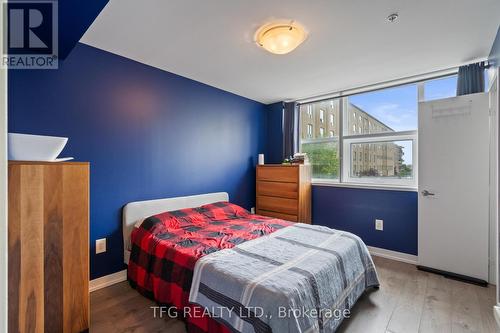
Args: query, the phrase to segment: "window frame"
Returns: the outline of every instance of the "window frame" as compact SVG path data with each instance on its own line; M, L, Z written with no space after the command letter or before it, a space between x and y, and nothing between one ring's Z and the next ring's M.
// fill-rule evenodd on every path
M362 134L344 135L345 129L349 122L344 113L347 109L348 97L354 95L393 88L410 84L415 84L417 91L417 103L424 101L425 91L424 85L428 81L434 80L456 75L458 71L454 69L442 73L438 75L423 76L419 79L403 79L396 83L375 85L373 87L369 87L354 89L348 92L338 92L327 97L323 98L305 100L304 102L299 102L299 105L310 104L326 100L339 100L339 113L338 117L339 129L339 133L332 138L320 138L321 141L335 138L338 142L339 156L339 179L312 178L313 185L325 185L345 187L373 188L416 191L418 182L418 123L417 130L396 132L385 132L369 134ZM349 145L352 143L365 143L385 141L404 141L407 140L412 140L412 159L413 177L411 180L403 179L390 179L362 177L363 178L357 178L350 177L349 171L351 167L351 159ZM308 138L304 141L299 137L299 151L302 151L302 141L309 142L314 139ZM299 120L299 132L301 123Z
M312 184L319 185L345 187L366 188L411 191L416 191L418 182L418 123L417 130L396 132L385 132L369 134L363 134L343 135L350 121L346 117L344 110L347 110L348 97L359 94L388 89L411 84L415 84L417 89L417 105L421 102L425 101L425 82L457 75L459 68L451 68L446 70L370 85L332 93L313 98L308 98L297 102L300 105L311 104L327 100L339 100L339 111L337 120L339 124L339 133L332 138L320 138L321 141L335 139L338 141L339 158L339 179L312 178ZM349 177L349 168L351 163L349 147L344 141L351 142L366 143L368 138L371 142L376 142L375 137L379 141L396 141L413 140L412 151L412 163L414 178L410 181L394 182L394 179L386 179L385 181L380 178L355 178ZM302 151L302 141L310 142L318 139L307 138L306 140L299 139L299 151ZM299 134L301 123L299 120ZM380 140L380 138L385 138L385 140ZM343 150L347 150L345 154Z
M417 187L418 181L418 130L412 131L389 132L360 135L353 135L345 136L339 140L343 147L342 161L340 166L341 170L340 175L340 182L346 184L355 184L399 187L410 188L412 189ZM392 142L394 141L412 141L412 159L413 179L401 179L378 177L351 177L350 171L352 166L352 164L350 144ZM315 182L316 178L312 180Z
M304 139L299 138L299 152L302 152L302 143L325 142L337 142L339 153L339 176L337 179L319 178L312 178L311 180L313 185L321 185L343 187L382 189L410 191L416 191L418 182L418 130L394 132L384 132L368 134L362 134L344 135L345 130L343 126L347 126L348 120L344 123L346 117L344 110L347 110L348 96L331 97L332 100L339 100L339 120L339 133L333 137L323 137L314 139L310 138ZM395 179L369 178L353 178L349 177L349 169L345 166L351 167L350 150L344 141L355 143L366 143L367 139L373 142L388 141L398 141L413 140L412 147L412 163L414 177L410 180L402 179L394 183ZM299 133L301 133L301 121L299 121ZM310 104L315 103L315 101L311 101L303 104ZM417 81L417 89L422 89ZM392 87L386 87L382 89L391 88ZM301 115L299 111L299 120Z

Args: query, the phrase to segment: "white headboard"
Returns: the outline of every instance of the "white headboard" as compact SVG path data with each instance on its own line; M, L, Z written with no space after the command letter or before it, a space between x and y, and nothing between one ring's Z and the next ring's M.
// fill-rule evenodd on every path
M124 260L125 264L128 264L130 253L130 236L135 224L141 219L157 214L168 211L172 211L187 208L192 208L201 206L207 204L222 201L229 201L229 195L225 192L219 192L215 193L211 193L198 195L161 199L142 201L127 203L123 209L123 229L124 251Z

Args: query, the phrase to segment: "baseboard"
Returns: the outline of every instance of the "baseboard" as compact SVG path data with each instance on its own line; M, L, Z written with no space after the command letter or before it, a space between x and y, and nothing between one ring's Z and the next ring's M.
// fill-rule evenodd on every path
M101 277L90 281L89 286L89 291L92 292L112 285L118 283L122 282L127 280L127 270L123 270L118 272Z
M368 245L368 249L371 255L389 259L415 265L418 263L418 257L414 255L399 252L380 248L369 246Z

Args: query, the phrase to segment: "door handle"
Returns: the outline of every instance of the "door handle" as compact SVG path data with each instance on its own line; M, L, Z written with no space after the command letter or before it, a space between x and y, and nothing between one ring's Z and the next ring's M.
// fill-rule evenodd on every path
M435 194L428 191L428 190L424 190L421 192L423 196L434 196Z

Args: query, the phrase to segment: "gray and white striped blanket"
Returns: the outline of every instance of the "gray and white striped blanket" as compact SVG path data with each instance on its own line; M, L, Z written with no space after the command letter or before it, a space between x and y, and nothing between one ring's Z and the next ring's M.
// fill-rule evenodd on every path
M203 306L217 320L223 322L234 331L246 333L275 332L334 332L345 317L349 315L349 310L367 288L373 286L378 286L379 282L373 262L365 245L360 238L350 233L335 230L325 227L297 223L266 236L243 243L231 249L222 250L203 257L196 264L190 294L190 302Z

